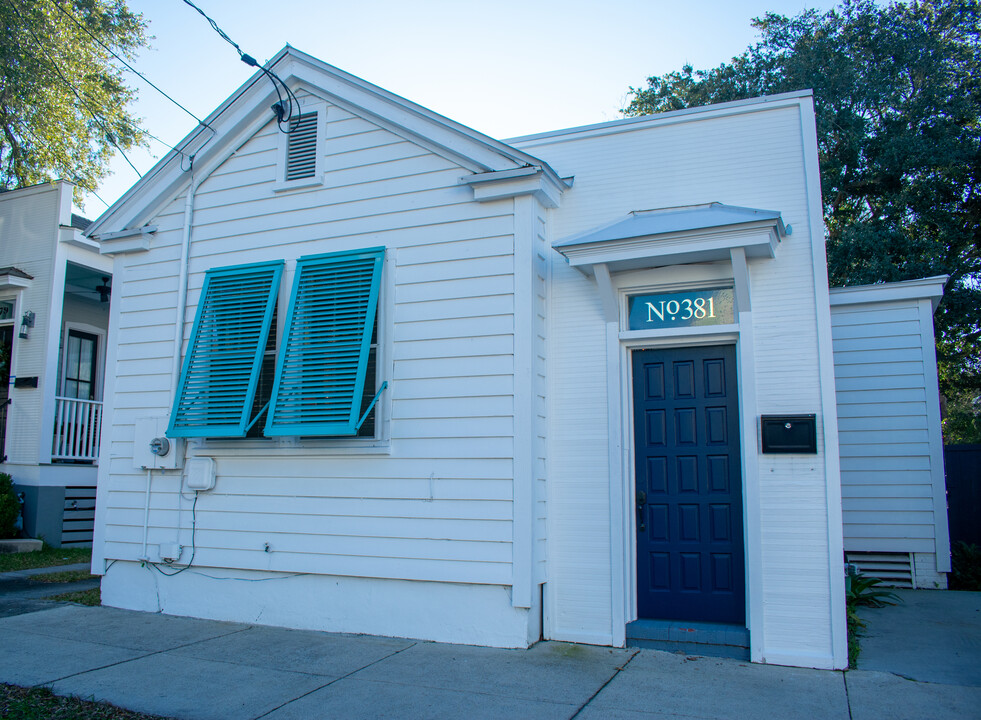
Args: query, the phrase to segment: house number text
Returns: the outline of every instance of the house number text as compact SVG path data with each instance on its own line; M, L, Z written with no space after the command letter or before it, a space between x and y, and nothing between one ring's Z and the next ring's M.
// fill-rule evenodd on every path
M730 288L695 291L636 295L628 298L629 329L634 330L726 324L734 322L733 292Z

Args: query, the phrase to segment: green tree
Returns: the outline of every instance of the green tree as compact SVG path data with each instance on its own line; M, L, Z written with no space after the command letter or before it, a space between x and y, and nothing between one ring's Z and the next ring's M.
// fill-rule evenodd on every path
M81 198L82 190L94 190L108 173L108 164L116 148L124 151L145 142L145 133L127 108L137 95L123 83L121 72L112 53L127 59L148 43L142 16L130 12L123 0L0 0L0 14L5 32L0 44L0 159L0 189L10 189L61 178L77 183L76 200Z
M705 71L690 67L649 78L647 88L632 88L626 115L639 115L796 90L813 89L816 114L830 279L833 285L854 285L946 274L950 276L936 319L938 359L942 391L950 397L977 397L981 388L981 361L978 349L981 326L981 58L979 51L979 0L924 0L878 6L870 0L846 0L840 7L825 13L809 9L792 18L770 13L752 20L762 39L732 61Z

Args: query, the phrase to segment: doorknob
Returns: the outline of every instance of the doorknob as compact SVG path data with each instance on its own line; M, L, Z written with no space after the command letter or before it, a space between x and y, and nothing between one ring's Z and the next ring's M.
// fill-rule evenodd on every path
M644 509L647 497L645 492L641 490L636 490L636 505L638 517L638 530L642 532L646 530L646 526L644 522Z

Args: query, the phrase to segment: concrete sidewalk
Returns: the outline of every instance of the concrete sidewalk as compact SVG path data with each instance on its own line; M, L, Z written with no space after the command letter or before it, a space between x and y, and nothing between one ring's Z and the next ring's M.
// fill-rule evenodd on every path
M981 711L981 686L910 681L889 672L859 669L843 673L771 666L647 650L604 648L543 641L529 650L503 650L377 637L290 630L75 605L57 605L45 610L0 619L0 681L21 685L47 685L57 694L102 700L133 710L181 719L310 718L582 718L834 718L860 720L875 718L978 718ZM961 658L977 665L979 658Z
M46 598L61 594L97 588L100 582L98 578L85 579L73 582L43 583L32 582L39 576L70 571L89 571L89 563L37 568L0 573L0 618L51 608Z

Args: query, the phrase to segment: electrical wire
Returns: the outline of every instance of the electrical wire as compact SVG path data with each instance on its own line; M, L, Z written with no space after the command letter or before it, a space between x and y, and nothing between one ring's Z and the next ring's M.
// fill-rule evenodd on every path
M174 572L166 572L162 570L158 563L148 562L148 564L160 573L165 576L171 577L179 574L187 570L192 566L196 551L195 537L196 533L196 506L199 494L196 490L192 508L191 546L191 555L187 563Z
M119 151L122 156L138 176L142 179L143 175L130 160L123 149L115 142L114 135L105 125L104 121L89 107L73 85L63 74L57 64L43 48L39 39L32 29L27 27L50 64L61 80L78 100L81 108L87 112L103 131L108 142ZM125 118L119 118L120 122L135 131L140 132L181 156L181 169L185 172L189 171L193 165L194 155L187 155L183 150L172 145L143 128ZM218 132L212 127L199 119L191 113L130 66L121 58L78 23L77 19L69 15L70 18L98 42L134 72L197 120L200 126L207 128L213 133L213 138ZM13 0L7 0L7 4L24 20L19 8L13 6ZM183 167L185 157L188 161L187 168ZM96 195L99 200L109 207L111 206ZM59 4L55 3L57 8L61 9Z
M202 120L137 70L111 48L104 43L86 27L75 17L64 8L61 3L56 2L55 7L63 14L67 17L128 69L194 119L201 125L210 129L214 132L216 132L212 127Z
M273 107L277 117L277 124L280 131L286 134L296 129L299 123L299 102L292 90L287 86L285 82L270 70L259 64L255 58L242 50L239 44L232 40L220 26L199 7L190 0L183 0L184 3L195 10L209 23L216 33L236 50L241 60L248 66L257 68L270 79L277 94L278 101ZM296 109L295 115L296 119L291 128L290 124L294 117L294 105ZM286 97L285 104L283 93Z
M73 182L80 187L87 193L89 193L102 203L108 208L111 205L105 201L94 189L90 190L85 187L81 178L79 178L76 174L72 173L71 177ZM18 131L31 138L36 143L43 147L45 143L39 139L25 127L18 128Z
M142 174L130 160L121 147L116 143L112 132L96 114L86 105L84 100L63 74L58 66L47 53L41 40L28 24L26 19L22 13L19 4L12 0L7 0L7 4L21 20L28 31L34 38L39 48L57 75L79 101L80 107L88 113L92 119L103 131L105 140L118 150L122 156L138 176L142 179Z

